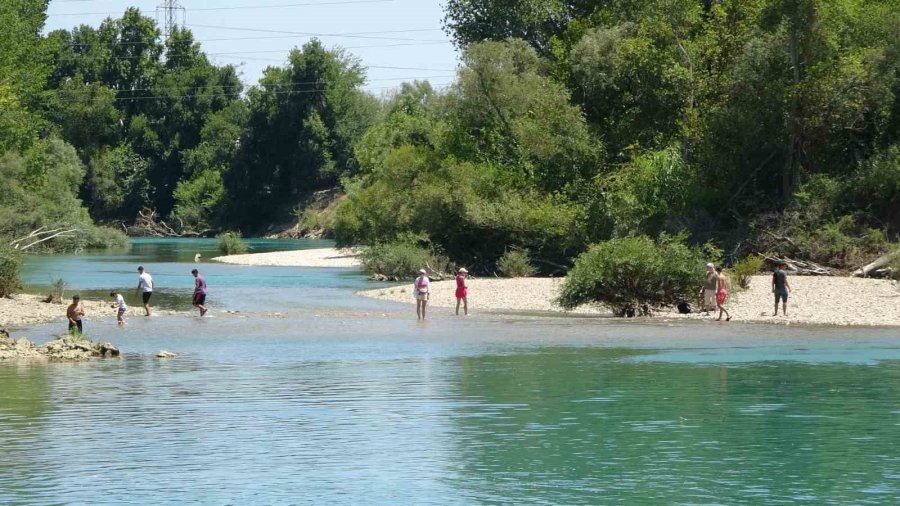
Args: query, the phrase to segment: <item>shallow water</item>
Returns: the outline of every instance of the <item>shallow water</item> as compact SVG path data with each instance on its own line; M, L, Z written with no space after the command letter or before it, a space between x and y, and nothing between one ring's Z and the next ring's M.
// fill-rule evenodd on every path
M690 322L648 324L599 319L480 315L459 319L437 309L428 324L415 323L410 307L353 296L354 290L371 285L353 270L238 267L200 263L209 283L214 318L179 316L132 318L123 330L110 317L86 323L90 336L112 341L126 353L125 359L77 364L0 364L0 504L795 504L897 504L900 494L900 342L895 329L796 328ZM38 284L58 272L84 293L134 288L136 263L143 263L159 282L159 304L171 310L189 307L193 251L211 245L201 241L139 241L128 255L31 258L27 270L28 281ZM21 331L39 340L58 331L58 323ZM256 243L259 249L320 245L316 243ZM159 362L151 356L162 348L180 353L177 359Z

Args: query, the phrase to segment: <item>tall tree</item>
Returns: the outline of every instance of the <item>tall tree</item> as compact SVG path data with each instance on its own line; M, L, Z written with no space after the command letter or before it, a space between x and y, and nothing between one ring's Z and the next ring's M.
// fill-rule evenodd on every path
M241 138L241 153L237 164L228 174L226 185L232 195L232 210L236 219L246 226L254 226L284 215L311 191L335 184L340 176L357 172L357 163L353 153L353 144L371 123L375 112L375 101L359 89L365 79L364 71L358 60L339 50L328 50L316 39L291 52L287 67L269 67L257 88L249 90L250 115L247 127Z

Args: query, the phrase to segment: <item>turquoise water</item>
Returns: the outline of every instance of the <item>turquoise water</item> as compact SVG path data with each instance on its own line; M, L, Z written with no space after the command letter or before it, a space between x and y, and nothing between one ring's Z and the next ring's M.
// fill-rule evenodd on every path
M411 307L355 297L353 291L372 285L353 270L240 267L200 263L209 281L213 319L184 316L133 318L120 330L111 316L85 322L92 336L112 341L126 353L122 360L69 364L0 364L0 504L896 504L900 498L900 342L896 329L797 328L704 323L626 323L619 320L482 315L459 319L440 309L427 324L416 323ZM129 254L30 258L26 277L36 285L59 273L84 293L134 286L136 263L143 263L158 281L162 305L174 310L189 307L193 254L214 246L207 241L138 241ZM60 330L57 323L19 331L39 340ZM319 246L319 242L260 243L257 250ZM159 362L151 356L163 348L180 353L177 359Z

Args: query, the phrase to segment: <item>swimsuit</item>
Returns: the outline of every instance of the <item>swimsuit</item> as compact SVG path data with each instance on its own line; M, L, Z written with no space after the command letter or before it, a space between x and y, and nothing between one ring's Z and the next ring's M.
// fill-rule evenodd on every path
M716 295L716 299L719 306L724 305L724 303L727 297L727 290L722 290L718 291Z
M463 299L467 298L467 288L465 284L465 277L457 275L456 278L457 287L456 290L455 295L457 299Z

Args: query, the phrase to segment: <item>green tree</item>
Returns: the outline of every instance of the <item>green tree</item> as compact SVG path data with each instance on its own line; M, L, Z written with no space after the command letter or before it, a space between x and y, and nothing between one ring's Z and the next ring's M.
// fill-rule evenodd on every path
M230 218L243 226L257 226L286 216L303 197L315 190L335 185L339 177L356 173L358 169L352 146L373 120L376 110L374 100L359 89L364 82L364 72L358 61L340 50L327 50L317 39L290 53L288 66L284 68L270 67L256 88L248 92L250 113L247 127L241 138L241 150L236 165L227 173L226 186L232 197L229 202Z

